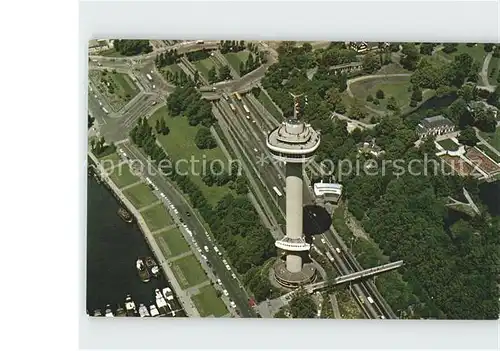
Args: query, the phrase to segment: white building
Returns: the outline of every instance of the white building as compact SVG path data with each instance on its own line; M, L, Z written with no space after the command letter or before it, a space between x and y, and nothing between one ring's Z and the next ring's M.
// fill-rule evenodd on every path
M320 198L327 202L337 203L340 199L342 195L343 186L338 183L315 183L313 186L313 190L316 198Z

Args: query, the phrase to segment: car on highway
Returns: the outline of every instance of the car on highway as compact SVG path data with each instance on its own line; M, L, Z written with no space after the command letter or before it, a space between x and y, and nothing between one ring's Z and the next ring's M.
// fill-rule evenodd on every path
M231 271L231 267L227 264L225 266L228 271Z
M207 257L206 256L202 254L201 257L206 261L207 261Z
M220 279L217 279L216 282L217 284L222 286L222 283Z
M230 305L233 309L236 308L236 305L234 301L230 301Z
M237 279L236 275L235 275L233 272L231 276L233 279Z
M223 291L224 296L229 296L229 294L227 290L225 288Z
M205 252L207 252L208 254L209 250L208 246L206 246L205 244L204 248Z
M321 238L321 243L326 244L326 240L323 238Z
M202 249L201 248L197 248L197 251L200 253L202 253Z
M227 259L223 259L222 261L224 265L227 265L228 264L226 260Z
M336 247L338 248L335 248L336 252L340 254L341 252L340 248Z
M186 211L186 216L190 217L191 216L190 212Z

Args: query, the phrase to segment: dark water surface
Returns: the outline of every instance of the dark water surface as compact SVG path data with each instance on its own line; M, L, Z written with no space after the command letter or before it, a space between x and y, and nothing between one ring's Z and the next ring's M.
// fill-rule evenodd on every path
M148 306L155 302L154 293L155 288L163 289L168 283L164 277L152 278L150 282L144 284L139 278L135 266L137 258L141 256L154 256L148 246L142 233L137 225L124 222L117 214L119 204L111 192L105 185L97 183L93 177L89 176L87 182L88 194L87 213L88 219L87 232L87 310L92 316L95 309L101 309L103 313L106 305L110 303L113 313L118 306L124 307L125 296L130 293L138 308L140 302ZM178 309L177 302L173 308Z

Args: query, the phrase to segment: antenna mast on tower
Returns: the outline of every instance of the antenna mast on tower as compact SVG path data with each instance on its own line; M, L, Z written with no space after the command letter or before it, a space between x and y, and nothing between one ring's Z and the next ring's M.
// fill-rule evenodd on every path
M293 97L294 101L294 108L293 117L294 119L298 119L299 109L299 103L298 98L304 94L300 94L296 95L290 92L288 93Z

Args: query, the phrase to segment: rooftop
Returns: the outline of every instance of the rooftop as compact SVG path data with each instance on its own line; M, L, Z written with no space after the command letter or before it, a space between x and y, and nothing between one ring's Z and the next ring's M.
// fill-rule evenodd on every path
M444 126L451 126L455 124L445 117L441 115L436 115L438 116L429 117L422 120L420 124L423 127L428 129L431 128L436 128Z

